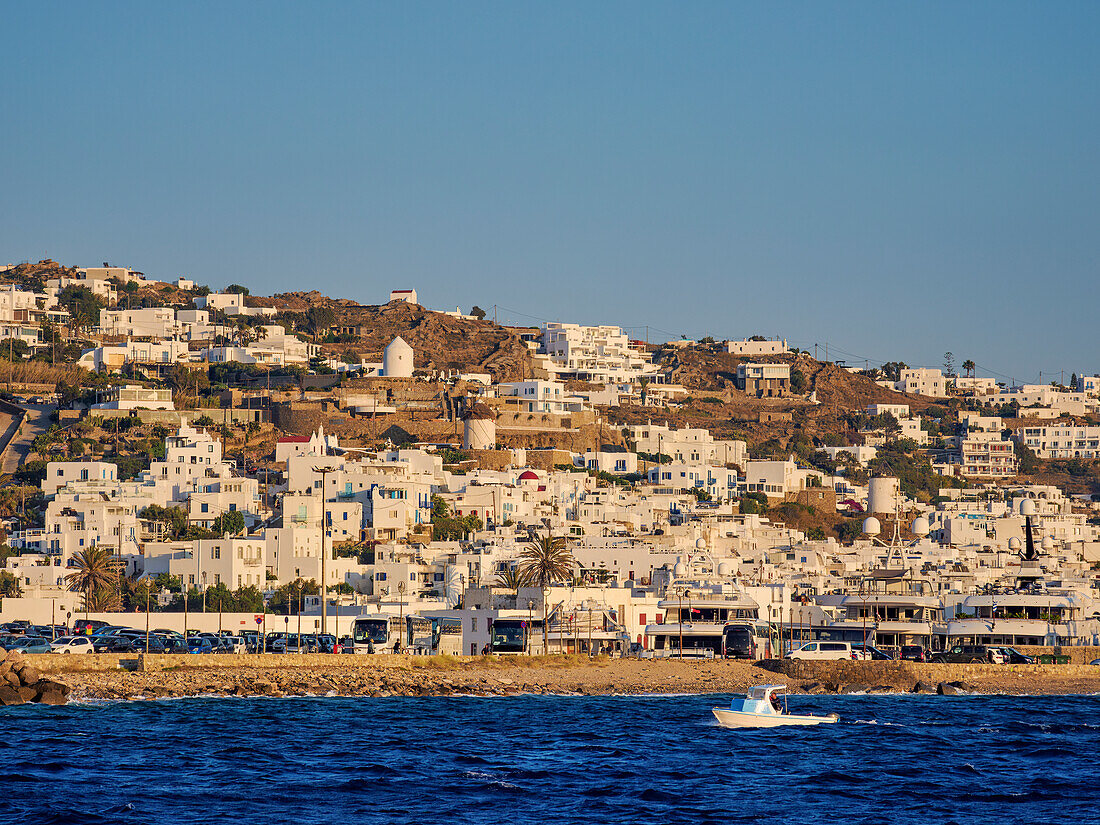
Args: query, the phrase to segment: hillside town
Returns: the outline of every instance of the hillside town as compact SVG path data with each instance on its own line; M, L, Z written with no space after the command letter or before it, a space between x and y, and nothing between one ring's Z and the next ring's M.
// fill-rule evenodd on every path
M522 327L496 323L492 307L437 312L410 284L382 290L372 306L307 292L260 296L237 284L215 292L188 276L162 281L122 266L67 267L49 260L0 270L0 357L3 361L0 618L69 631L78 618L116 625L211 631L330 634L358 652L536 653L554 651L652 656L724 656L730 651L730 626L746 626L757 659L814 640L842 641L896 654L909 645L934 653L957 644L1062 647L1100 644L1100 377L1083 373L1032 386L977 376L974 363L946 352L943 367L850 365L744 329L733 337L649 341L640 330L557 321Z

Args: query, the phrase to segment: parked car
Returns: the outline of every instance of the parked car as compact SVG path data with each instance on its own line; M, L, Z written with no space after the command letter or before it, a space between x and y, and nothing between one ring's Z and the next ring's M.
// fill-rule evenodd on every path
M90 654L94 652L93 644L91 640L88 636L70 636L60 638L52 643L50 652L58 654Z
M150 633L148 640L148 650L149 654L166 652L165 648L165 644L162 638ZM129 652L136 653L145 653L147 646L146 638L143 636L139 638L128 640Z
M159 636L158 638L163 647L163 652L172 654L189 653L188 644L184 641L182 637L177 636L173 637L167 637Z
M852 645L846 642L816 641L807 643L796 649L789 652L785 658L803 660L844 660L852 658Z
M73 635L87 635L101 628L109 626L108 623L100 620L80 619L76 619L73 623Z
M853 654L853 658L864 660L892 660L893 656L888 653L870 645L865 645L862 643L852 643Z
M187 642L187 652L191 654L206 654L215 653L214 648L209 638L197 636L190 638Z
M950 648L933 656L933 661L943 663L985 663L1004 664L1004 658L1000 650L983 645L955 645Z
M89 635L93 639L100 639L111 638L117 636L123 631L128 629L122 626L110 625L106 625L92 631Z
M246 643L243 637L237 636L229 636L223 637L223 641L229 646L229 652L236 653L245 653L247 649Z
M133 652L132 644L133 639L127 636L114 636L94 637L94 635L91 639L95 653L129 653Z
M315 637L317 640L319 651L326 653L340 653L341 651L339 642L333 634L320 634Z
M904 661L924 662L928 661L928 655L926 649L921 645L901 645L899 658Z
M24 636L15 638L13 645L7 649L19 651L25 653L47 653L51 652L51 644L50 640L42 636Z
M1035 658L1022 653L1011 647L999 646L990 650L999 650L1003 658L1003 663L1012 664L1034 664Z

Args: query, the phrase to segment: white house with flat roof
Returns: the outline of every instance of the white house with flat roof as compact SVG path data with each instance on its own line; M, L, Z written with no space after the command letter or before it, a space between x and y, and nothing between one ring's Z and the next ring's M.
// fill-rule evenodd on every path
M893 386L897 391L907 394L914 394L937 398L947 397L947 380L940 369L932 368L909 368L900 371L900 380Z
M180 333L173 308L167 307L150 307L134 309L103 309L100 313L100 332L105 335L140 337L163 339L175 337Z
M649 423L642 425L630 425L626 428L630 439L639 453L668 456L675 462L682 462L690 464L743 465L747 458L747 446L745 442L736 440L724 441L715 440L709 430L702 428L671 428L666 425Z
M71 482L78 481L101 480L105 482L115 482L117 477L117 466L110 462L88 461L55 461L47 464L45 477L41 485L42 492L47 497L54 495L59 488L64 487Z
M159 410L175 410L171 389L163 388L149 388L138 385L126 385L111 388L106 391L107 400L93 405L91 409L116 410L134 410L138 409Z
M729 354L744 356L773 355L789 353L789 348L785 339L778 339L756 340L750 338L741 340L728 340L724 342L725 351Z
M739 364L737 368L737 387L747 393L757 397L780 397L788 394L790 390L790 365L783 363L755 363L749 362Z
M1070 459L1074 458L1089 459L1100 458L1100 426L1083 426L1066 423L1034 427L1027 426L1017 429L1014 434L1014 439L1028 447L1041 459Z
M659 371L646 354L631 343L620 327L611 325L589 326L567 323L547 323L541 329L541 350L549 359L548 366L558 375L603 384L618 382L632 383L643 377L653 379Z

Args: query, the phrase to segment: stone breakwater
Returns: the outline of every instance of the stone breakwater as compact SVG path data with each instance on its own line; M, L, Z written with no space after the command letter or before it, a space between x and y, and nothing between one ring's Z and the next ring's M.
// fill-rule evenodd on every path
M0 704L5 706L36 702L53 705L65 705L71 689L68 684L45 675L19 651L4 651L0 656Z
M755 683L784 682L796 693L925 692L949 693L962 691L1019 694L1100 693L1100 667L1065 665L1037 666L949 665L897 662L762 662L611 659L559 656L533 657L447 657L292 655L185 656L156 655L129 657L102 655L25 657L47 682L71 687L73 699L144 699L206 695L247 696L339 695L350 696L415 696L549 694L585 695L742 692Z

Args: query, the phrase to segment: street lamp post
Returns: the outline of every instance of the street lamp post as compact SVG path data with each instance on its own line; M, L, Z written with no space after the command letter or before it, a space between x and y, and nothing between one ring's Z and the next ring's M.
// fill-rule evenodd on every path
M321 603L321 625L320 629L323 636L327 631L327 614L326 593L327 589L326 568L328 529L326 507L325 509L327 475L335 471L331 468L325 467L314 467L313 471L321 475L321 498L322 510L321 517L322 537L321 560L321 585L320 589Z
M683 591L678 589L678 629L679 635L678 654L678 658L682 660L683 640L683 615L682 611Z
M588 609L588 654L591 658L593 656L592 641L592 608L590 602L587 611Z
M527 605L528 609L528 619L526 631L525 646L526 654L531 655L530 641L531 643L531 629L533 618L534 601L532 599L528 599Z

